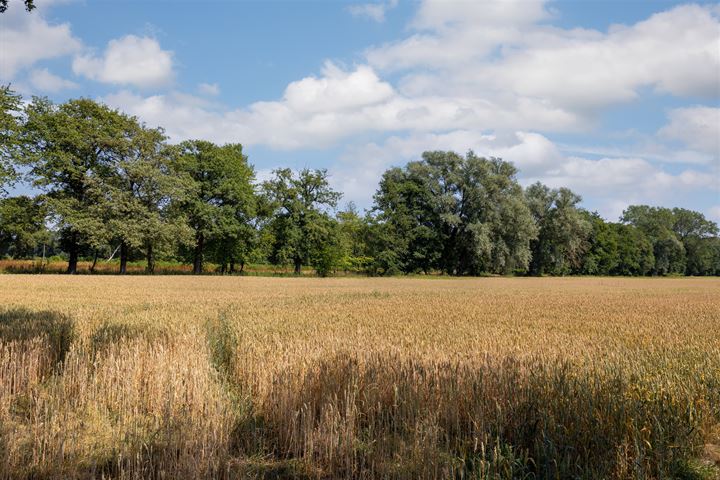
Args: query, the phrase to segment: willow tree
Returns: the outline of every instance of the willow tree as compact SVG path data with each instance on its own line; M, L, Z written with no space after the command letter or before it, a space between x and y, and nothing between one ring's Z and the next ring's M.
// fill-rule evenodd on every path
M531 241L532 258L530 268L530 272L534 275L541 275L545 273L556 274L567 274L581 265L583 257L592 226L578 206L582 198L567 188L552 189L538 182L526 188L525 193L528 205L538 230L537 238Z
M403 168L392 168L384 173L375 197L374 212L377 258L382 264L379 269L386 271L400 270L406 272L438 270L450 274L509 273L527 268L530 258L529 241L535 237L536 230L523 196L523 192L515 177L517 171L513 165L500 159L478 157L471 151L464 157L452 152L424 152L421 161L410 162Z

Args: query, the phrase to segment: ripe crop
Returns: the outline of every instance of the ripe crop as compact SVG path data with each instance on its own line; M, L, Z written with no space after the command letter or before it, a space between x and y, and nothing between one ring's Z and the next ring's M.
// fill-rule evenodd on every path
M469 279L184 277L44 276L0 275L0 478L704 478L717 476L714 454L720 442L720 282L716 279L506 278Z

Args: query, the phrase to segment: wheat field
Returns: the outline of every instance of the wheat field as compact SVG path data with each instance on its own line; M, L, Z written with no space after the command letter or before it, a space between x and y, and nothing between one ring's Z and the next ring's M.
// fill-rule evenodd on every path
M512 278L458 279L436 278L363 278L153 277L0 275L0 479L88 478L472 478L476 479L551 478L717 478L720 438L720 279Z

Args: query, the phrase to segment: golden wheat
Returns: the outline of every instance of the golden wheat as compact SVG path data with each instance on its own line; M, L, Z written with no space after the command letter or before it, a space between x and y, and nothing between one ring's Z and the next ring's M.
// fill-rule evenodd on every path
M0 478L617 478L660 478L716 474L712 461L720 423L720 279L503 278L473 279L326 279L223 277L81 277L0 275Z

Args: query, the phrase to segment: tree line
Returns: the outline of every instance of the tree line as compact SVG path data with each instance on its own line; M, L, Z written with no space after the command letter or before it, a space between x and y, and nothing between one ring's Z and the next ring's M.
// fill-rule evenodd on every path
M80 258L91 262L91 272L100 258L119 257L119 273L126 273L128 262L144 259L147 273L154 273L157 260L189 263L196 274L203 273L209 261L222 273L241 272L249 262L290 267L297 275L307 266L322 276L345 270L376 275L420 273L458 275L509 274L554 275L577 274L602 275L720 275L720 240L717 225L693 210L636 205L627 208L619 222L610 222L580 207L581 197L567 188L552 189L538 182L524 189L517 181L517 168L503 159L441 151L425 152L421 159L383 172L371 209L361 214L352 203L338 210L341 193L331 189L326 170L276 169L269 180L260 183L240 144L219 145L200 139L171 144L161 128L149 128L136 118L84 97L57 104L38 96L26 103L7 86L0 91L0 256L19 259L38 257L41 251L60 255L68 261L67 273L77 273ZM32 185L37 195L8 196L8 187L19 181Z

